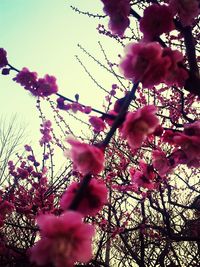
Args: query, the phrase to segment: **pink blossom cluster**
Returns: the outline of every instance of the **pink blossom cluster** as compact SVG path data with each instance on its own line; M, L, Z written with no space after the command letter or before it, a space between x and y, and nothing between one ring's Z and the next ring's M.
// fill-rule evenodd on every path
M95 133L98 133L104 131L104 130L106 126L103 120L101 120L103 119L96 116L91 116L89 120L90 123L93 127Z
M52 125L50 120L46 120L46 122L45 120L41 126L40 132L41 132L43 136L42 137L40 140L40 144L41 146L48 143L52 140L51 131L52 133Z
M12 197L12 202L14 203L16 212L19 214L24 215L29 218L33 218L37 215L43 212L55 212L54 205L54 195L52 194L46 197L46 191L48 190L49 186L47 178L45 176L45 171L41 172L35 171L32 165L27 166L27 163L23 161L18 168L14 168L11 162L9 164L12 168L11 174L16 181L17 178L18 183L16 186L14 193ZM26 184L30 184L27 188ZM31 162L28 163L31 164Z
M76 102L69 104L70 103L66 104L65 103L65 99L61 97L60 96L57 100L57 108L63 110L67 110L65 111L72 110L75 114L78 111L82 112L86 114L89 114L92 110L90 106L82 106L80 103Z
M4 67L8 64L7 56L7 52L2 48L0 48L0 69Z
M197 0L169 0L169 6L172 11L173 15L178 15L178 17L183 26L188 26L193 24L195 18L200 14L200 10L199 1Z
M137 111L133 112L128 112L128 113L122 127L121 132L123 138L127 139L129 145L132 149L136 149L141 147L142 143L145 141L148 136L154 132L159 124L159 121L155 114L157 110L155 106L151 105L138 109Z
M154 150L152 153L152 159L153 167L157 170L158 174L162 177L169 173L169 172L172 168L171 163L170 165L170 161L166 156L166 155L163 151L159 150Z
M93 178L85 191L81 201L79 205L78 206L77 210L85 216L95 216L103 207L107 202L107 197L108 191L106 185L101 181ZM60 205L63 210L67 210L72 202L72 201L80 186L80 183L74 182L69 186L61 199Z
M35 72L30 72L28 68L23 68L16 76L13 80L20 84L22 86L32 94L32 95L37 96L46 97L57 93L58 89L58 87L56 83L56 78L47 74L43 77L45 78L37 78L37 73Z
M129 26L130 22L128 17L130 14L130 8L131 8L130 4L130 0L100 0L103 2L104 6L103 11L104 11L106 15L108 15L110 19L109 24L109 29L113 32L111 33L116 34L120 36L120 37L123 36L124 33L127 27Z
M147 164L143 161L141 160L139 165L140 169L141 170L137 170L134 168L130 168L130 173L132 181L132 183L138 186L138 187L142 187L151 190L155 188L156 188L156 186L155 179L156 175L154 171L152 166Z
M14 203L8 202L10 201L4 200L0 195L0 227L2 227L4 223L6 216L10 214L14 209L15 208L13 204Z
M69 153L74 165L74 169L79 171L80 172L84 175L91 174L95 175L99 173L103 170L104 166L104 154L103 150L93 145L86 144L72 139L68 139L68 143L71 145L71 149Z
M152 41L159 36L164 33L168 33L172 30L174 29L173 16L173 15L169 6L165 5L152 4L144 10L144 14L140 21L140 28L141 32L143 32L145 41Z
M188 74L186 70L182 67L183 55L179 51L168 48L162 48L159 43L153 42L146 43L142 42L138 43L132 43L125 47L125 57L121 61L120 65L120 69L124 76L129 79L133 80L135 82L140 81L144 87L152 87L161 83L164 82L168 85L176 85L182 87L185 83L186 79L188 78Z
M193 123L187 124L184 125L184 131L182 132L177 132L167 131L163 137L163 141L167 142L175 146L177 148L176 149L173 154L173 160L178 163L181 164L187 164L188 167L194 167L198 168L200 165L200 121L198 120Z
M72 267L76 261L85 263L89 261L92 257L92 238L94 234L94 229L92 225L87 224L83 223L83 219L81 214L77 212L72 211L68 211L57 217L50 214L42 215L37 218L37 222L40 229L41 238L30 250L30 255L31 261L36 263L40 266L52 264L56 267Z

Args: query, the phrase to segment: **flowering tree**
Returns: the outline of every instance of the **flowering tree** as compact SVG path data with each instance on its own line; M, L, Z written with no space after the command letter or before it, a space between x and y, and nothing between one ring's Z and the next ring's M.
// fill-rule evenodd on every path
M199 34L198 29L199 1L195 0L186 1L182 0L156 1L102 0L102 7L105 14L109 18L108 31L102 23L98 27L99 33L110 37L125 47L123 56L120 55L120 62L110 62L104 52L108 67L104 66L85 50L87 55L113 74L118 83L113 83L111 90L107 94L103 112L79 103L78 93L74 101L59 94L55 76L46 75L42 78L27 68L20 70L10 64L5 49L0 48L0 65L3 76L15 72L14 80L36 97L41 120L41 135L40 144L43 149L42 161L38 160L31 145L25 145L26 154L19 158L18 166L12 160L8 162L10 177L9 182L1 191L0 238L0 266L7 266L133 266L198 266L200 250L200 196L199 170L200 162L200 124L198 107L200 78L198 68ZM76 137L64 118L64 113L78 112L89 114L89 123L82 122L93 131L93 135ZM46 99L55 114L54 122L61 133L68 136L65 142L58 137L51 121L47 119L41 105ZM54 159L57 153L54 147L60 148L69 158L63 170L54 174ZM86 15L101 18L105 16L86 13ZM53 95L58 97L56 105L52 99ZM83 12L74 8L79 14Z

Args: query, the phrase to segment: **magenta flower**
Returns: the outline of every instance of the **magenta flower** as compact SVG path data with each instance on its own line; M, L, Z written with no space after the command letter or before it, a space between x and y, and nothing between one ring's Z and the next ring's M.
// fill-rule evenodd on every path
M57 267L72 267L74 263L78 261L85 263L89 261L92 257L92 250L91 246L92 242L92 237L94 234L94 229L92 225L89 225L82 222L82 216L80 213L72 211L68 211L59 217L52 215L43 215L39 216L37 220L41 235L41 239L30 249L30 258L32 262L34 262L40 266L48 264L53 264Z
M38 81L36 92L36 95L39 96L46 96L46 97L51 95L57 93L58 89L56 82L56 78L53 76L51 76L47 74L44 78L40 78Z
M137 187L141 187L146 188L150 190L154 189L156 185L153 180L154 180L155 176L155 174L152 167L144 162L142 160L139 165L140 169L140 171L133 169L135 168L130 168L130 170L129 170L131 177L133 185L134 183Z
M77 208L77 210L81 213L86 216L88 215L95 216L102 208L107 202L107 197L108 191L106 185L101 181L94 179L92 179L89 185L86 190L82 199ZM66 191L62 197L60 204L62 209L64 210L68 209L78 189L79 189L80 183L74 182L68 187Z
M53 76L47 75L43 78L38 79L37 77L37 73L35 72L30 72L28 68L23 68L16 76L13 80L20 84L21 85L27 90L28 90L35 96L42 96L42 97L46 96L46 97L51 95L52 94L57 93L58 89L57 85L56 84L56 78Z
M27 90L28 90L33 93L35 89L36 86L37 88L37 73L35 72L30 72L28 68L23 68L16 76L13 80L20 84L22 86Z
M169 5L174 15L178 14L178 15L183 26L188 26L192 24L194 20L194 18L198 16L200 12L199 3L199 1L197 0L170 0L169 3Z
M102 1L104 5L103 11L106 12L104 13L110 17L109 25L109 29L111 30L113 34L116 34L120 36L120 37L123 36L124 33L127 27L129 26L130 22L128 17L130 13L130 0L102 0Z
M39 142L40 142L40 144L41 146L50 142L52 139L51 132L52 134L52 127L51 127L52 125L50 120L46 120L46 122L45 120L41 126L40 132L42 133L42 137Z
M7 52L2 48L0 48L0 68L2 68L8 64L7 56Z
M104 166L104 155L103 151L99 148L98 148L93 145L86 144L72 139L68 139L69 144L71 145L70 156L73 162L74 166L75 169L79 171L84 175L89 174L97 174L101 172L103 170Z
M140 81L144 87L152 87L155 85L157 85L163 81L166 75L168 68L171 63L169 57L162 57L162 50L161 45L155 42L150 43L146 43L140 42L142 43L137 43L129 44L125 49L125 57L121 61L120 65L120 69L124 76L129 79L133 80L135 82Z
M185 83L189 76L187 71L181 66L183 61L183 56L181 52L177 50L172 50L169 48L164 48L163 51L163 57L168 57L170 60L170 67L169 65L168 70L166 73L166 77L165 75L164 81L168 86L175 85L181 87L183 87Z
M127 115L122 127L121 132L123 138L127 139L128 143L132 149L136 149L140 147L147 137L148 135L153 133L157 127L159 123L159 121L155 114L156 112L156 107L152 105L149 105L137 110L136 112L129 112Z
M140 27L141 33L142 31L144 35L144 39L148 41L152 41L157 37L164 33L168 33L172 30L174 29L173 16L171 10L168 6L164 5L153 4L144 10L144 14L140 21Z
M154 150L152 154L152 158L153 166L156 170L157 168L158 173L161 177L165 176L170 170L170 165L169 161L166 156L164 152L159 150Z
M177 133L173 138L174 143L176 146L180 146L182 150L185 154L186 158L186 162L185 163L190 167L194 167L198 168L200 165L200 120L199 120L195 122L194 123L185 125L184 128L184 132L182 133Z
M106 126L105 125L104 121L100 118L96 116L91 116L89 120L89 121L93 127L94 128L94 132L97 133L98 133L104 130Z

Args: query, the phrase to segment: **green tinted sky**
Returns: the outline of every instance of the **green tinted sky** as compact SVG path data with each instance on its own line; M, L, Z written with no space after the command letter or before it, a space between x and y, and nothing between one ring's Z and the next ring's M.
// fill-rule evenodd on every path
M85 55L77 48L77 43L81 43L85 47L95 56L102 58L97 41L101 40L108 53L116 53L112 46L108 46L110 41L98 35L96 28L99 22L99 19L91 19L86 16L80 15L71 10L70 5L74 5L85 11L98 12L102 13L102 5L100 0L73 0L69 1L59 0L0 0L0 46L7 50L9 62L17 68L27 67L33 71L37 71L41 77L47 73L57 76L60 93L66 96L73 98L74 94L78 92L81 94L81 102L99 107L103 101L104 94L91 82L75 59L76 53L82 57ZM0 84L1 114L9 116L12 113L17 113L20 119L31 123L31 127L38 130L39 126L38 121L38 114L34 108L35 102L32 97L21 87L12 81L12 76L0 76ZM96 79L109 89L113 81L111 77L103 76L102 72L87 58L82 59L90 71L95 75Z

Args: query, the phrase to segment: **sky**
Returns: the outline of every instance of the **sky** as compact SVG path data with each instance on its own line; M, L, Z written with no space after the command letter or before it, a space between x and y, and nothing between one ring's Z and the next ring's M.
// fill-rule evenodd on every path
M57 78L57 82L59 89L59 93L69 98L74 99L74 94L79 93L80 97L80 103L102 110L102 105L105 101L105 92L101 91L89 77L75 58L75 54L79 57L96 80L99 83L110 92L112 84L116 82L111 74L101 68L83 53L76 45L80 44L85 48L102 63L105 63L105 59L99 47L98 41L100 41L109 59L118 60L118 52L113 45L113 40L99 35L96 29L101 20L78 14L71 9L71 5L77 7L81 10L97 14L103 14L102 9L103 6L100 0L28 0L0 0L0 47L4 48L7 52L9 63L18 69L25 67L32 71L36 71L41 78L46 74L53 75ZM0 117L9 122L12 116L16 115L17 122L21 127L26 129L26 137L24 142L32 145L35 151L42 152L38 142L41 137L39 113L35 107L36 101L34 97L11 79L17 74L13 71L11 75L5 76L0 75ZM75 120L71 120L68 115L66 118L73 130L81 131L82 130ZM46 118L52 120L52 112L45 106L44 111ZM105 25L107 24L107 19L104 19ZM60 156L56 158L60 161ZM52 97L53 101L57 98ZM22 149L24 144L22 140Z
M78 42L101 61L103 57L97 41L101 41L107 53L112 56L116 54L110 47L110 40L100 36L96 29L100 19L93 19L75 12L71 9L70 5L77 6L80 10L103 14L101 1L84 0L25 0L0 0L0 46L7 50L9 63L18 69L23 67L27 67L32 71L36 71L41 77L47 73L57 77L57 83L59 87L59 93L72 99L76 93L80 93L80 102L100 109L105 95L90 79L76 60L75 55L78 55L97 80L99 82L109 90L113 82L112 77L100 69L89 59L84 54L77 46ZM28 123L32 136L38 133L39 125L38 114L35 108L35 99L26 91L12 80L15 74L16 73L6 76L0 76L0 95L1 103L0 110L1 116L9 118L12 114L17 114L18 119L26 124Z

